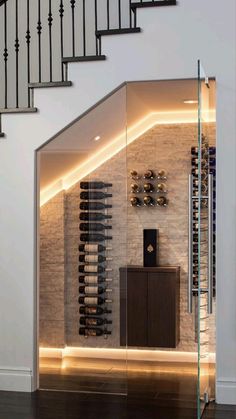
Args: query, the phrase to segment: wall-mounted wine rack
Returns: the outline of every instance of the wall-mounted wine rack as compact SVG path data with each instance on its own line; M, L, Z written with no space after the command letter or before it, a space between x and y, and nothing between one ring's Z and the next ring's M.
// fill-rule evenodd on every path
M133 207L140 207L144 206L149 207L167 207L169 202L167 198L168 189L166 184L167 176L165 170L161 170L156 173L152 170L148 169L143 174L139 174L135 169L130 172L131 183L130 184L130 190L131 194L130 198L130 205Z
M192 295L197 295L200 281L201 292L205 291L208 295L208 308L210 313L212 310L212 298L216 292L216 188L216 147L209 146L207 137L202 134L201 163L201 176L198 175L199 165L198 159L199 157L198 147L191 147L191 160L192 168L189 183L189 247L189 310L191 313ZM200 257L200 279L199 276L199 255ZM199 210L199 203L200 201L201 216ZM199 193L201 193L201 198L199 201ZM199 179L201 184L199 189Z
M79 256L79 265L78 269L79 275L79 296L78 301L80 305L80 319L79 334L85 337L104 336L105 339L112 333L108 326L112 324L110 317L112 311L110 307L112 299L108 298L112 292L111 284L112 280L111 276L106 276L113 270L109 267L109 263L112 259L108 252L113 249L108 244L112 239L112 235L105 233L113 228L110 222L113 216L107 212L113 207L108 203L112 195L109 191L113 184L96 181L90 182L80 182L81 193L80 194L80 233Z

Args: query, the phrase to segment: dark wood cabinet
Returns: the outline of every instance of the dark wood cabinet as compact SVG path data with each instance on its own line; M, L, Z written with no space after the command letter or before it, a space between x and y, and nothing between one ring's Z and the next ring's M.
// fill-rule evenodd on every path
M174 348L178 345L179 339L179 319L180 311L179 307L180 267L173 267L169 266L163 267L145 267L129 266L120 270L120 340L121 346L125 346L138 347L157 347Z

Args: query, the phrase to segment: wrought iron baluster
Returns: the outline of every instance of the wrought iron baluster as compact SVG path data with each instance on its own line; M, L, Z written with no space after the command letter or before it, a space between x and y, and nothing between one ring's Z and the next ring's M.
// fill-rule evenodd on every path
M30 82L30 44L31 40L30 27L30 18L29 1L31 0L27 0L27 26L26 35L27 53L27 79L28 85ZM28 107L30 107L30 90L28 86Z
M111 1L107 0L107 30L111 29L110 28L110 2Z
M71 5L72 21L72 56L75 57L75 5L76 1L74 0L70 0Z
M86 15L85 4L85 0L83 0L83 55L86 56Z
M95 0L95 33L97 32L98 28L98 21L97 6L97 0ZM97 37L96 38L96 55L100 54L99 53L99 41Z
M119 29L121 29L121 0L118 0L118 17L119 25Z
M59 13L60 17L60 26L61 50L61 78L63 82L64 80L64 66L62 60L64 53L64 29L63 25L64 13L64 9L63 0L61 0L60 3Z
M42 68L41 53L42 55L41 46L41 38L42 30L41 13L41 0L38 0L38 20L37 24L38 42L38 49L39 73L39 84L42 80Z
M132 2L133 1L129 0L129 20L130 28L132 28L132 8L131 5L132 7Z
M4 5L4 52L3 54L5 66L5 107L7 110L8 106L8 47L7 28L7 1Z
M16 62L16 108L20 107L19 106L19 50L20 46L19 42L18 25L19 24L18 19L18 0L15 0L15 10L16 16L15 14L16 22L16 33L15 44Z
M53 20L52 11L52 4L51 0L49 0L49 11L48 16L49 34L49 68L50 78L50 82L52 82L53 78L53 71L52 54L52 24Z

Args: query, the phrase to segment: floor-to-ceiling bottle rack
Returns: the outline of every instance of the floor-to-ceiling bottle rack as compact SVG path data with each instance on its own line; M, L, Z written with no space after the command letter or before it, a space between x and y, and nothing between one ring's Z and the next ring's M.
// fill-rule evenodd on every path
M192 269L193 289L198 287L199 277L198 266L199 258L199 251L201 251L201 282L208 281L207 276L212 275L212 286L214 296L216 291L216 247L216 147L209 146L207 137L202 134L201 165L201 177L197 176L199 167L198 160L198 148L194 147L191 148L191 159L192 167L190 179L191 184L190 187L191 203L190 207L191 229L191 244L192 248L190 252L192 259ZM201 216L199 209L199 193L201 193ZM201 190L198 183L201 178ZM200 248L199 245L199 239L200 237ZM199 228L201 232L199 236ZM209 264L211 271L209 270Z
M110 265L112 248L110 244L112 239L111 233L112 227L111 223L112 217L110 213L111 208L110 199L113 195L109 192L112 184L106 183L99 181L80 182L81 193L80 194L80 222L79 265L78 269L79 275L79 296L78 301L80 305L79 310L80 314L79 323L79 334L87 338L89 337L102 336L106 338L111 334L111 326L112 322L111 318L112 290L111 286L112 282L112 269Z

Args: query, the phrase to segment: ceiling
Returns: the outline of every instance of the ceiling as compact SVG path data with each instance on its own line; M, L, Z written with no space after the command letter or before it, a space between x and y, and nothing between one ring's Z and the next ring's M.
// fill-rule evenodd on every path
M172 80L170 81L164 81L132 82L122 87L95 107L84 116L71 124L55 138L40 150L40 189L45 189L65 175L75 169L85 161L101 149L101 147L106 147L112 140L120 135L125 133L126 129L134 125L151 113L173 113L177 112L182 113L190 111L197 111L197 104L187 105L183 102L186 100L197 100L198 88L197 80ZM203 105L215 110L215 84L212 80L210 89L207 89L205 97L203 97ZM99 141L95 141L96 135L101 137Z

